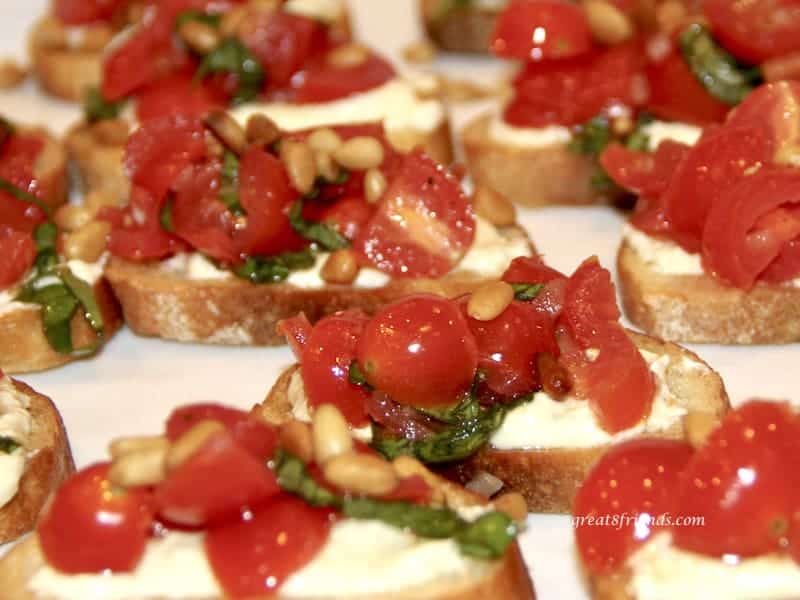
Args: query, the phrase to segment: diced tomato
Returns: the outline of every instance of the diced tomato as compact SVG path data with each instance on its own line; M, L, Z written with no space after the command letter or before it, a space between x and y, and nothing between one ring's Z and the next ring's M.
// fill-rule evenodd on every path
M363 195L358 197L346 197L338 201L331 206L322 211L319 220L333 225L340 234L351 240L356 239L361 231L369 221L375 210L374 206L367 202Z
M591 574L600 575L618 572L626 563L629 556L656 533L665 529L665 517L676 517L676 503L675 490L679 483L681 473L693 455L692 448L684 442L649 439L639 439L619 444L606 453L592 469L576 495L574 506L577 546L584 565Z
M690 151L690 146L670 140L662 141L654 152L643 152L630 150L618 143L613 143L607 146L600 157L600 164L615 183L621 187L640 196L651 198L659 198L667 189L677 167Z
M610 272L601 266L597 258L593 257L584 262L569 279L567 283L563 317L569 328L573 338L582 349L590 348L603 335L609 323L616 324L620 316L616 295Z
M53 7L53 12L58 19L67 25L84 25L102 21L110 21L117 11L125 5L128 0L55 0Z
M251 598L275 596L286 579L314 559L327 540L333 523L331 510L312 507L301 500L290 496L282 495L270 502L254 509L251 518L210 530L205 539L206 554L216 577L227 595L233 598Z
M32 267L37 255L36 244L30 234L18 231L4 224L0 224L0 256L4 257L0 263L0 291L8 288L19 282Z
M255 416L248 416L248 418L239 421L229 430L235 442L243 448L252 456L263 463L273 458L278 447L279 440L278 431L274 426Z
M788 242L784 245L777 257L758 278L766 283L783 283L795 279L800 271L800 239L796 239Z
M357 356L358 362L367 381L376 389L387 394L394 402L417 407L434 407L451 406L461 401L472 385L478 365L478 348L474 337L457 303L437 296L429 295L413 295L382 308L366 325L358 343Z
M174 524L191 527L207 526L217 523L240 519L245 514L281 492L274 474L267 466L265 461L255 457L228 433L220 433L210 439L185 462L170 472L166 480L155 488L155 505L159 516Z
M200 422L208 420L219 421L231 430L238 423L249 418L249 413L217 404L193 404L178 408L172 412L167 421L166 428L166 435L170 441L174 441Z
M312 326L308 319L304 313L300 313L299 315L279 321L276 328L278 334L284 336L298 362L302 359L302 354L307 342L311 335L312 330Z
M157 80L141 89L137 95L136 104L136 113L140 122L156 118L179 114L190 116L203 116L214 109L224 109L228 104L229 98L225 91L215 84L213 79L205 79L201 81L195 81L193 77L194 65L190 65L191 69L184 69Z
M756 2L736 2L729 0L704 0L703 11L713 28L714 36L730 51L742 61L757 64L771 58L775 58L800 50L800 5L794 0L760 0Z
M108 570L119 573L133 571L143 556L153 521L152 499L149 491L136 488L124 490L115 488L107 479L109 464L104 463L91 466L74 475L61 486L48 509L41 519L37 529L39 543L49 565L66 574L98 573Z
M0 189L0 224L22 233L32 233L38 225L47 221L47 217L42 209L36 205L16 198L5 192Z
M566 276L558 271L546 265L540 256L534 256L532 257L518 257L514 259L502 277L502 280L511 283L519 283L530 284L547 283L556 279L566 279Z
M492 53L503 58L513 58L530 61L561 59L577 56L588 52L592 46L592 37L584 11L576 4L563 0L514 0L498 17L490 46Z
M350 382L349 375L350 366L355 359L359 338L362 333L366 319L361 313L350 312L339 314L324 318L315 325L303 349L301 363L301 371L309 406L314 407L324 404L333 404L341 411L349 423L355 427L362 427L369 424L365 404L368 393L365 389Z
M393 276L402 278L423 277L438 278L452 270L471 246L475 236L475 220L472 206L465 196L458 180L453 177L441 166L418 150L405 157L397 174L391 182L373 217L353 245L371 265Z
M395 71L392 65L380 56L373 54L365 61L355 66L335 67L323 59L316 61L308 66L296 89L294 100L298 103L319 103L335 101L359 93L369 91L386 83L395 77Z
M400 479L398 485L390 494L380 498L386 501L403 501L421 505L426 505L430 504L433 493L433 489L428 484L425 479L418 475L414 475Z
M17 133L8 138L0 146L0 178L4 179L18 188L39 197L43 197L46 190L41 189L41 183L35 178L35 168L36 162L44 146L43 137L31 134Z

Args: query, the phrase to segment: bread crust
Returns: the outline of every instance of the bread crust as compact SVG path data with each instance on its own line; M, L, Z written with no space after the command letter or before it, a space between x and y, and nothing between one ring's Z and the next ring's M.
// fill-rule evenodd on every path
M560 144L539 148L525 148L499 143L491 138L489 131L492 115L484 115L472 121L462 130L461 135L470 172L476 185L489 187L516 203L533 207L547 205L582 205L609 202L608 198L594 189L590 181L597 167L591 158L573 152L566 145Z
M61 366L77 359L74 357L60 354L51 347L43 331L41 310L38 306L28 304L21 307L0 311L0 368L7 373L21 373L45 370ZM105 324L105 340L110 339L122 324L119 307L107 282L101 280L95 286L95 295L102 311ZM95 333L80 311L77 311L71 323L72 336L75 347L88 346L96 341Z
M13 381L15 388L29 398L33 425L29 443L25 445L25 450L33 453L28 459L25 470L20 481L19 491L11 501L0 509L0 545L16 539L33 528L43 507L51 495L70 474L74 473L74 464L69 444L61 417L57 409L50 399L36 392L22 382Z
M492 35L499 12L481 7L470 6L454 8L442 16L436 16L436 5L441 4L441 0L420 0L420 11L423 23L428 36L437 46L446 51L488 54Z
M749 291L722 284L710 275L665 275L650 268L627 241L623 241L618 254L617 263L624 310L631 321L645 331L666 339L690 343L753 344L782 344L800 341L800 288L759 282Z
M504 490L519 492L525 497L530 511L540 513L569 513L576 493L589 470L610 447L606 445L588 448L526 449L503 451L486 447L465 461L444 469L443 474L465 485L479 472L487 471L505 482ZM674 344L633 332L628 333L638 348L657 354L668 354L672 360L665 376L667 385L680 403L689 410L710 413L719 419L731 407L721 377L695 354ZM258 411L270 422L279 423L291 418L291 405L287 395L293 370L282 373ZM660 433L660 438L683 439L682 424L678 421L669 429ZM704 369L680 369L684 358L703 365Z

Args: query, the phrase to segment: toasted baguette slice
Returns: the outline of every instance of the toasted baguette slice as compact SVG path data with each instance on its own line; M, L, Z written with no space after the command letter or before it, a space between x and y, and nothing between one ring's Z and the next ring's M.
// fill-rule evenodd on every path
M480 472L485 471L497 477L505 483L504 491L516 491L525 496L530 512L555 513L570 513L574 496L587 473L598 459L608 450L609 445L587 448L529 449L515 451L502 451L486 447L469 459L446 470L446 475L466 484ZM672 360L666 372L666 384L681 406L690 411L709 413L720 418L729 408L729 401L720 376L694 354L679 346L637 333L628 332L639 349L661 355L668 354ZM292 404L289 398L289 389L294 367L282 374L259 409L263 417L269 421L278 424L291 419ZM677 420L672 427L658 434L647 433L673 439L683 439L682 421ZM681 368L683 358L696 362L706 368L686 370Z
M457 52L484 53L488 52L497 17L499 13L498 9L472 5L462 6L453 6L443 12L442 6L448 4L448 0L420 0L420 13L424 26L429 38L443 50ZM449 4L458 4L453 1Z
M747 344L780 344L800 341L800 287L759 283L749 291L722 284L710 275L668 275L654 271L625 240L618 254L617 263L624 309L629 319L643 330L666 339L691 343Z
M347 309L361 309L370 314L385 304L411 293L427 292L452 297L471 292L483 283L484 279L468 273L451 274L439 279L394 279L381 288L358 288L348 285L328 285L319 289L306 289L288 284L257 285L235 278L220 280L193 280L163 269L157 264L140 264L113 258L105 274L122 306L126 323L138 335L181 341L228 345L282 346L286 340L275 331L277 322L303 312L313 323L328 314ZM505 235L527 238L526 232L515 226L501 230Z
M20 373L47 370L75 361L75 357L58 353L52 348L44 334L41 309L37 305L25 304L18 307L0 309L0 369L8 373ZM102 280L95 285L95 296L101 308L105 324L105 340L109 339L121 326L121 312L108 284ZM72 339L76 348L88 346L96 342L96 334L79 310L71 322Z
M43 191L42 200L53 211L66 202L68 198L69 185L67 152L62 144L58 141L43 127L23 126L16 127L21 134L37 136L43 141L43 146L33 165L33 173Z
M15 388L29 398L33 426L29 440L24 449L28 454L28 460L15 497L0 509L0 544L12 541L31 530L35 524L41 510L51 495L74 470L74 464L68 440L60 414L50 399L36 392L22 382L14 381Z

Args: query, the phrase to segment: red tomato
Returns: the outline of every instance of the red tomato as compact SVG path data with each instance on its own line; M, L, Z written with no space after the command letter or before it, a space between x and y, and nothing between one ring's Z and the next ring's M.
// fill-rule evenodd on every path
M312 325L304 313L298 314L300 315L279 321L276 329L279 335L283 335L286 339L297 361L300 362L302 358L302 353L312 332Z
M374 206L368 203L364 196L343 198L324 210L320 216L320 221L334 225L337 231L350 240L356 239L374 213Z
M476 342L457 303L437 296L427 295L414 295L398 301L383 308L366 325L358 345L357 358L367 381L378 390L385 393L397 403L420 407L434 407L451 406L461 401L472 385L478 365L478 350Z
M173 411L168 418L166 426L166 436L171 441L175 441L201 421L210 420L219 421L230 429L240 422L249 418L249 414L243 411L216 404L194 404L181 407Z
M713 204L706 221L703 236L703 257L706 268L716 275L734 286L744 289L751 288L760 275L780 254L787 243L800 236L800 172L791 167L764 167L755 173L743 178L729 189L726 195Z
M625 566L627 558L656 532L664 529L666 515L675 516L675 490L679 483L680 474L692 456L692 449L687 443L670 440L639 439L619 444L606 453L592 469L576 495L574 506L574 517L578 550L586 567L591 574L600 575L613 573Z
M38 135L14 134L0 145L0 177L6 180L18 188L41 198L46 191L41 188L41 184L34 175L36 162L44 146L44 140Z
M84 469L67 480L57 492L49 509L40 520L37 530L40 545L48 564L66 574L99 573L105 570L116 572L128 572L134 570L143 555L153 521L151 493L140 489L121 490L113 487L107 479L109 464L103 462Z
M42 209L34 204L18 199L5 192L0 189L0 224L22 233L32 233L38 225L47 221L47 217Z
M399 480L397 487L389 494L380 499L387 501L402 501L422 505L430 505L434 491L420 475L414 475Z
M185 69L157 80L145 87L138 93L136 103L136 113L140 122L156 118L179 114L202 117L209 112L216 109L223 109L228 105L229 99L225 91L215 84L211 78L198 82L193 79L193 69Z
M205 539L206 552L214 574L228 596L235 598L244 597L250 598L274 596L287 578L310 562L323 547L328 538L333 519L330 510L311 507L301 500L290 496L283 495L254 510L252 518L210 530Z
M646 101L646 91L642 74L643 56L641 48L634 42L607 49L598 49L582 56L569 59L528 64L514 81L515 96L505 110L504 117L508 123L521 127L543 127L555 124L570 126L583 124L613 106L622 105L633 107L641 106Z
M760 0L756 2L737 2L730 0L706 0L702 8L713 28L715 37L730 51L743 61L755 64L800 50L800 5L794 0Z
M600 157L600 164L617 185L633 193L650 198L659 198L666 190L678 165L690 151L690 146L670 140L661 142L655 152L642 152L630 150L618 143L613 143L607 146Z
M365 404L368 393L364 388L350 383L349 374L351 363L355 360L359 337L362 333L366 319L361 313L349 312L326 317L316 324L302 351L301 370L309 406L314 407L324 404L332 404L339 408L349 423L355 427L362 427L369 424Z
M596 256L592 257L581 265L567 282L563 316L575 341L584 349L592 347L609 323L616 324L620 316L614 285L609 271L601 266Z
M0 255L3 259L0 263L0 291L8 288L20 281L28 272L33 265L37 254L36 245L30 234L17 231L6 225L0 223Z
M729 554L747 558L778 551L785 545L792 512L792 498L796 493L797 458L800 454L797 420L788 405L763 401L754 401L727 415L723 421L689 463L677 493L679 514L703 517L703 527L681 527L674 530L673 541L679 547L690 551L717 557Z
M353 245L368 262L377 268L395 277L425 277L438 278L450 271L463 257L474 240L475 224L473 208L461 189L460 182L434 161L418 151L405 157L397 175L393 178L375 214Z
M785 244L781 250L778 256L759 277L760 280L770 283L781 283L795 279L800 271L800 239L795 239Z
M494 54L503 58L513 58L531 61L568 58L587 53L592 48L592 38L587 19L582 9L575 4L562 0L515 0L498 16L490 47Z
M532 257L519 257L514 259L502 277L502 280L511 283L523 283L527 284L546 283L558 279L566 279L566 276L554 269L546 265L540 256L534 256Z
M344 67L333 67L324 60L317 61L306 69L304 75L296 89L295 102L300 103L322 103L341 99L359 93L374 89L386 83L395 77L395 70L389 62L379 56L373 54L364 62L356 66Z
M83 25L101 21L109 21L115 14L117 10L121 8L126 4L127 0L56 0L53 5L53 12L57 18L67 25Z
M171 472L167 478L155 489L155 504L158 514L169 522L183 526L194 527L205 526L230 520L237 520L245 514L281 492L274 474L263 460L254 456L228 433L222 433L214 436L185 462Z

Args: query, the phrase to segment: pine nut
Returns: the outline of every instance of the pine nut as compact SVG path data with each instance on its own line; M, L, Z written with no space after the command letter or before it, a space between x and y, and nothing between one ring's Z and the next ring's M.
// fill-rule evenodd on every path
M680 27L686 18L688 13L687 8L680 0L668 0L659 4L655 10L655 17L657 26L660 31L666 33L671 33Z
M635 33L634 25L630 18L622 11L611 4L606 0L585 0L583 5L590 29L594 37L598 42L608 45L615 45L631 39Z
M613 134L619 137L625 137L633 133L635 126L633 119L629 116L626 115L615 118L611 121L611 127Z
M132 437L120 438L113 440L109 446L109 453L114 461L121 457L128 454L151 450L162 450L166 453L169 447L169 440L163 436L152 436L146 437L141 436L137 437Z
M517 215L515 206L508 198L488 187L484 186L478 186L473 199L473 204L476 214L489 222L496 227L507 227L515 224L517 220Z
M376 168L372 168L367 171L365 175L364 183L366 198L369 203L375 203L379 202L385 193L388 186L388 183L385 176L382 171Z
M307 464L313 462L314 456L313 441L310 425L299 421L290 421L282 426L280 430L280 446L285 450L294 455Z
M0 89L9 89L17 87L24 82L28 75L28 71L13 60L0 60Z
M361 44L353 43L343 45L329 52L326 59L328 64L335 68L342 69L353 68L361 65L366 62L369 57L369 50Z
M327 404L317 407L312 418L312 437L315 461L319 464L323 464L334 457L352 452L353 442L348 424L341 412L334 405Z
M93 216L95 214L101 209L105 207L119 207L124 205L126 201L125 197L112 195L107 191L95 190L86 195L85 204L86 207Z
M514 299L514 290L508 283L501 281L496 281L484 285L476 290L472 295L467 306L467 310L470 317L480 321L490 321L496 318L505 311Z
M80 40L79 49L88 52L100 52L110 43L114 36L113 32L110 27L103 25L94 25L85 29Z
M191 50L199 54L204 55L208 54L218 46L220 42L220 36L217 30L207 24L194 20L189 20L180 27L179 32L181 38Z
M43 22L36 32L36 42L45 47L52 50L63 49L68 46L68 37L66 29L60 22L54 18L50 18Z
M88 224L93 219L93 214L91 210L84 206L67 204L60 207L54 214L53 219L56 225L61 229L67 232L73 232Z
M238 122L225 111L217 110L208 114L205 119L206 124L220 141L229 149L239 156L246 150L247 140L245 132Z
M340 173L339 167L333 160L330 154L326 152L316 151L315 150L314 155L316 170L321 177L330 182L336 181Z
M706 440L718 424L718 419L714 414L696 411L691 411L683 417L683 427L686 440L696 449L704 445Z
M359 271L359 265L355 253L348 248L344 248L331 253L324 264L321 270L321 277L325 282L333 284L350 284L357 278Z
M343 143L341 138L332 128L321 128L312 132L308 137L306 141L309 146L314 150L320 152L331 153L338 149Z
M93 263L100 259L106 248L107 237L111 232L111 224L104 221L92 221L73 232L66 235L63 244L63 251L66 258L80 260L89 263Z
M432 62L436 57L438 52L435 45L428 41L422 41L411 44L403 49L403 53L404 59L408 62L418 64L427 64Z
M164 448L151 448L122 455L114 461L109 470L108 477L112 484L125 488L156 485L164 480L166 474L165 469L165 458L166 452Z
M171 471L183 464L214 436L225 431L226 427L218 421L212 420L205 420L198 423L185 433L173 443L166 455L166 463L167 469Z
M263 147L270 146L280 138L281 134L280 130L273 120L263 114L254 114L249 117L245 128L247 141L252 144L256 144Z
M130 127L128 122L123 119L112 119L110 120L103 120L93 124L91 130L94 137L97 141L104 145L111 146L125 146L129 137Z
M494 500L492 504L500 512L504 513L516 522L524 522L527 518L528 512L527 503L524 497L520 494L516 492L510 492L501 495Z
M437 506L445 504L445 494L442 487L441 481L417 459L409 456L399 456L391 463L400 480L416 476L421 477L428 485L432 490L431 504Z
M249 6L238 6L224 13L221 18L219 32L222 37L238 37L241 28L247 20L250 15Z
M313 151L307 144L295 141L285 140L281 143L280 153L291 182L294 188L302 194L308 194L313 188L316 180L317 174Z
M373 496L382 496L390 493L398 486L398 478L392 465L373 455L349 453L330 458L323 466L323 472L326 480L332 484L348 492Z
M384 150L382 144L376 138L367 136L359 136L350 139L343 143L342 146L333 152L333 158L342 166L350 170L364 171L370 169L379 167L384 162Z

